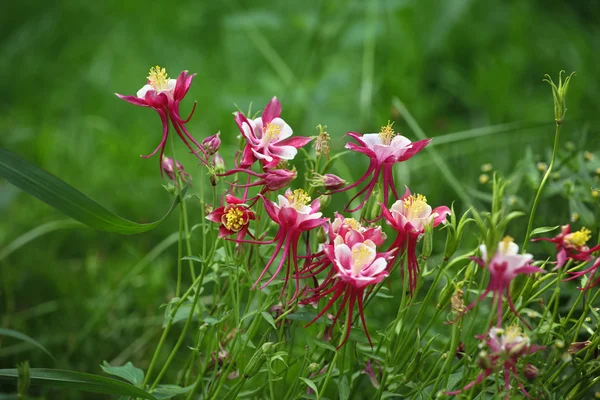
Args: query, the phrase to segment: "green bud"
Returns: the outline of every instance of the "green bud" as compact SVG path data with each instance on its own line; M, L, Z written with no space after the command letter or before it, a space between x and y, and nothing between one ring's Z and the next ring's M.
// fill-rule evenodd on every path
M23 399L27 397L27 395L30 383L30 370L29 361L24 362L17 365L18 373L18 397Z
M308 367L308 371L312 373L319 371L320 367L321 366L317 363L313 362Z
M321 207L326 207L330 204L331 200L331 196L326 195L322 195L318 198L320 199L320 203Z
M551 77L546 73L544 81L548 82L551 86L553 94L554 102L554 106L555 120L557 125L561 125L564 120L564 118L566 111L566 97L571 77L576 74L574 72L569 75L565 77L564 82L562 78L562 74L566 71L560 71L559 76L559 81L558 86L554 83Z
M438 299L437 308L441 310L442 309L444 308L449 304L452 297L457 287L452 281L448 280L445 286L441 291Z
M252 377L258 373L266 361L266 356L271 354L274 349L274 344L271 342L266 342L256 351L246 366L244 372L244 376L247 380Z

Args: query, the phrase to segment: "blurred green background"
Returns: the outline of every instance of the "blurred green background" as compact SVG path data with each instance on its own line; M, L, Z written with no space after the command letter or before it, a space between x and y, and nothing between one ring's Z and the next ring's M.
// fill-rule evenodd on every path
M398 130L413 141L417 138L392 100L399 98L429 137L518 121L514 128L467 140L450 140L434 146L474 199L484 199L490 188L479 183L480 165L490 162L499 173L508 176L526 155L535 181L535 161L547 161L554 132L551 90L541 79L546 72L557 78L558 70L577 71L568 96L568 113L561 140L597 154L600 75L600 8L598 2L381 0L375 1L276 1L84 2L65 0L56 2L26 1L2 4L0 32L0 144L58 176L117 213L140 222L158 219L171 203L157 171L158 158L140 160L139 155L150 153L160 140L160 123L155 111L132 106L118 99L113 93L134 94L144 83L150 66L159 64L174 78L183 68L197 74L181 109L184 116L196 100L197 112L188 126L198 140L219 130L224 143L222 152L230 168L239 133L231 115L237 108L259 110L276 94L283 105L283 116L298 135L315 135L317 124L327 124L334 151L342 150L346 131L375 132L390 119ZM59 359L57 366L98 373L101 361L133 361L143 369L160 331L161 312L156 309L173 295L176 248L169 248L133 277L116 296L109 294L142 258L177 227L177 218L173 218L151 233L128 237L83 230L62 230L36 240L0 262L0 326L23 331L47 346ZM0 249L21 234L44 223L65 217L0 179ZM426 151L399 168L399 182L427 195L432 205L449 204L458 198ZM19 342L0 338L0 367L11 367L27 358L36 367L53 365L46 356ZM557 192L558 201L540 206L539 225L563 224L571 213L570 203ZM197 183L202 175L194 160L179 147L180 158ZM352 158L351 171L355 179L365 170L366 162L356 166ZM193 224L199 220L198 204L191 211ZM525 206L532 196L529 191L522 200ZM590 161L590 172L596 167L597 158Z

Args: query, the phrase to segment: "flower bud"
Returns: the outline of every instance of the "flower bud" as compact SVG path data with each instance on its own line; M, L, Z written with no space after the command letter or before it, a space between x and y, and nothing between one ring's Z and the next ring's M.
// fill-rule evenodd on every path
M555 120L557 125L561 125L564 120L566 109L566 97L571 77L575 74L574 72L569 75L565 77L564 82L562 79L562 73L565 71L560 71L559 76L559 81L558 86L555 84L550 76L546 74L544 81L548 82L551 86L553 94L554 102L554 106Z
M525 377L529 380L535 380L539 373L539 372L538 368L533 365L529 363L527 363L525 367L524 372Z
M574 342L569 345L568 352L571 354L575 354L584 349L592 343L588 340L581 342Z
M214 154L213 161L215 172L217 174L223 174L225 171L225 164L224 160L220 154L220 153L217 152Z
M207 137L203 140L201 144L208 156L215 154L219 149L221 144L220 133L219 131L215 134Z
M312 373L319 371L319 364L314 362L308 366L308 371Z
M178 161L174 162L172 158L164 157L161 163L162 170L166 173L169 179L176 182L177 180L176 172L175 167L180 172L182 181L187 182L190 175L184 172L184 168L182 164Z
M478 356L476 363L478 367L484 370L487 370L493 367L491 361L488 356L487 352L483 351L481 351Z
M273 342L266 342L258 349L256 351L246 366L244 373L244 377L248 378L252 377L258 373L266 361L266 356L271 354L273 347Z
M264 179L265 183L264 184L266 190L271 191L276 191L289 186L292 181L296 178L297 174L296 170L274 169L266 172Z
M453 295L456 289L456 285L452 282L448 281L444 288L440 291L440 294L438 299L437 308L441 310L442 309L446 307L450 302Z
M321 209L326 207L330 204L331 200L331 196L326 195L322 195L319 197L320 203L320 205Z
M422 249L421 256L423 260L427 260L432 253L433 241L433 221L430 223L425 225L424 229L423 240L423 244Z

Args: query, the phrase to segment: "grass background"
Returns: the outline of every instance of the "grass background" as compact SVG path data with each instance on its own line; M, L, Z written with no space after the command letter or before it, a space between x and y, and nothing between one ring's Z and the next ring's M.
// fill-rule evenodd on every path
M560 140L597 153L599 147L597 121L600 54L599 2L485 1L460 0L449 2L404 0L284 2L181 1L176 4L135 1L82 2L67 0L58 2L27 1L3 3L0 28L0 145L47 169L121 215L141 222L159 218L171 202L157 171L158 160L138 158L154 149L160 138L160 121L154 111L134 107L118 99L113 93L134 94L144 83L149 67L159 63L174 77L185 68L197 74L182 110L190 110L195 99L199 106L188 128L199 139L220 130L226 162L230 165L238 131L231 114L236 108L260 110L274 94L283 103L283 116L298 135L314 135L316 124L327 124L334 150L341 151L346 131L375 132L390 119L407 138L417 138L392 100L398 96L429 137L517 121L521 127L470 140L448 141L435 147L474 200L490 190L479 184L480 165L489 161L500 174L510 175L521 160L547 162L554 131L550 88L541 80L546 72L555 78L558 70L578 71L569 91L567 121ZM64 230L39 239L0 262L0 326L22 331L45 344L59 359L55 366L98 373L101 361L128 361L145 368L160 330L158 306L174 295L175 246L160 254L114 296L114 290L130 270L165 237L177 229L177 218L172 218L157 230L131 238L83 230ZM65 217L0 179L0 247L38 225ZM449 204L458 198L426 152L398 168L400 183L426 194L433 205ZM53 366L50 360L27 345L0 338L0 367L8 368L27 358L36 367ZM538 225L556 225L569 219L572 204L557 190L555 199L540 206ZM202 172L180 146L181 160L198 183ZM344 163L356 179L366 166L346 156ZM199 207L191 207L192 223L199 221ZM532 198L527 192L523 205Z

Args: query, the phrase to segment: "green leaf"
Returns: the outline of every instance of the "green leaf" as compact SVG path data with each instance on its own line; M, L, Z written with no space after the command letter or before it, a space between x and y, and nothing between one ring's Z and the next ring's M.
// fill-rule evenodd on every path
M30 163L16 154L0 147L0 175L19 188L72 218L82 223L98 230L123 234L134 234L152 230L163 222L171 213L178 203L178 199L173 203L167 214L157 221L145 224L139 224L120 217L108 210L62 180Z
M535 229L531 232L530 236L535 236L533 235L545 233L555 230L560 226L556 226L552 227L540 227Z
M277 329L275 323L274 319L273 319L272 315L265 311L261 312L262 317L276 330Z
M31 385L51 386L62 387L88 392L116 395L136 397L153 400L157 400L155 397L141 389L123 381L90 374L64 370L47 369L39 368L31 368L30 374ZM8 379L15 380L19 377L17 369L0 369L0 379Z
M10 329L0 328L0 336L6 336L15 338L31 344L44 352L54 360L55 360L51 353L42 345L38 342L32 338L24 334Z
M350 394L350 387L348 383L347 375L343 375L342 379L338 380L339 398L341 400L346 400L349 398Z
M140 369L134 366L131 362L127 362L124 366L111 366L108 362L104 361L101 367L105 373L112 375L117 376L124 379L138 387L142 387L143 382L144 378L144 372Z
M194 388L194 384L186 387L181 387L177 385L165 384L163 385L158 385L154 391L153 394L157 400L169 399L177 395L187 393Z
M23 246L43 235L53 232L60 229L83 227L79 222L71 220L63 220L61 221L55 221L43 224L23 234L15 239L5 247L0 250L0 261L9 256L9 255Z
M319 398L319 394L318 389L315 383L311 380L307 378L301 377L299 377L299 379L306 383L315 393L317 398Z

